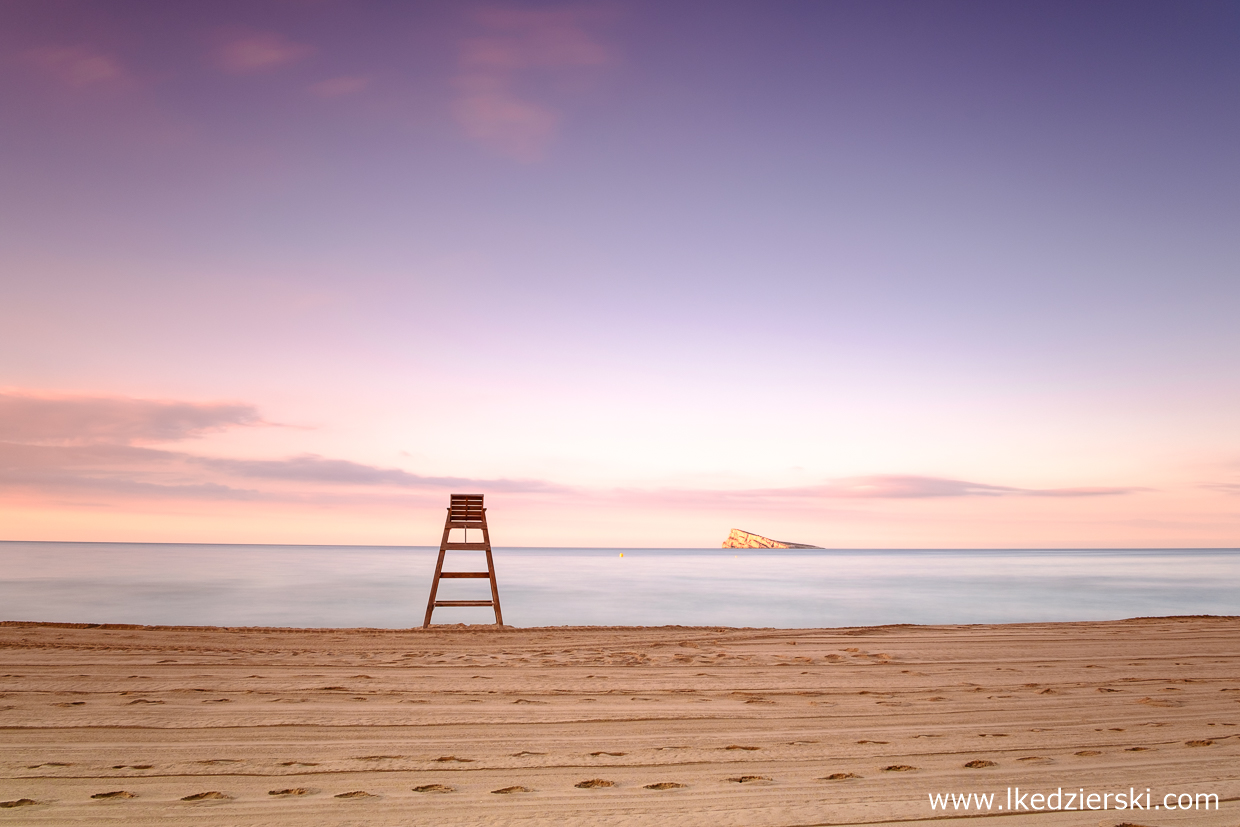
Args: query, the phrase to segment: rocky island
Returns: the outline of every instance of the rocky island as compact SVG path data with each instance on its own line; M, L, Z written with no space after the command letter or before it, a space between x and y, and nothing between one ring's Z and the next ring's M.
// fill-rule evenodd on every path
M822 548L817 546L775 540L739 529L734 528L722 545L723 548L754 548L777 549L817 549Z

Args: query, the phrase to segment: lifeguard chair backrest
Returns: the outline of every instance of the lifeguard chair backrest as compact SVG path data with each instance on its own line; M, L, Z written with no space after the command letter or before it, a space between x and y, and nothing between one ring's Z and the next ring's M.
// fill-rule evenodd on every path
M481 528L484 522L483 495L452 494L450 498L449 519L453 527L470 528Z

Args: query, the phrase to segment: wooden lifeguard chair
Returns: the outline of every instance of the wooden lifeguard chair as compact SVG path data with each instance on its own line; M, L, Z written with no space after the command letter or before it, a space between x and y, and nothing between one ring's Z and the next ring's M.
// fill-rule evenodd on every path
M430 591L423 627L429 627L434 609L438 607L493 607L496 625L503 625L500 603L486 517L486 510L483 506L483 495L452 494L439 551L438 559ZM491 600L437 600L436 596L441 578L489 578L491 594ZM443 571L446 552L456 550L485 551L487 571ZM464 540L460 542L449 542L450 531L457 528L465 530ZM482 542L468 542L468 532L470 528L482 530Z

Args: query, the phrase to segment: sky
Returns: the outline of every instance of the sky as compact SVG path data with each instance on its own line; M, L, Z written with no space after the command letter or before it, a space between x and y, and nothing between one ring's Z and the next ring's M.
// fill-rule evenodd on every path
M1240 547L1240 6L1233 2L789 2L407 3L319 0L216 2L0 0L0 540L435 545L450 492L486 494L494 543L514 546L717 547L734 527L793 542L840 548Z

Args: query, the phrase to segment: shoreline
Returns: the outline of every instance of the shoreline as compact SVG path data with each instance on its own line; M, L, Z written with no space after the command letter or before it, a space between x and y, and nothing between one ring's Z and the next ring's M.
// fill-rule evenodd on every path
M1072 620L922 624L908 623L823 627L771 627L667 624L661 625L616 625L500 626L490 623L475 624L457 623L453 624L437 623L429 627L328 627L177 625L44 621L0 620L0 628L39 628L94 629L117 631L173 631L307 633L355 632L376 633L425 633L435 631L493 631L505 633L543 631L570 632L574 631L675 630L734 632L753 631L838 631L842 633L860 629L964 629L982 627L1006 627L1114 623L1203 619L1240 620L1240 615L1191 614L1135 616L1105 620Z
M944 817L926 803L929 792L1129 788L1216 793L1221 810L1185 814L1097 811L1088 823L1232 827L1240 810L1240 617L1182 616L1119 620L937 626L897 625L819 629L699 627L509 627L448 625L422 629L329 629L181 627L0 621L0 805L0 824L53 825L165 822L172 825L457 824L753 825L894 824ZM968 817L1012 827L1047 824L1045 813L992 812Z

